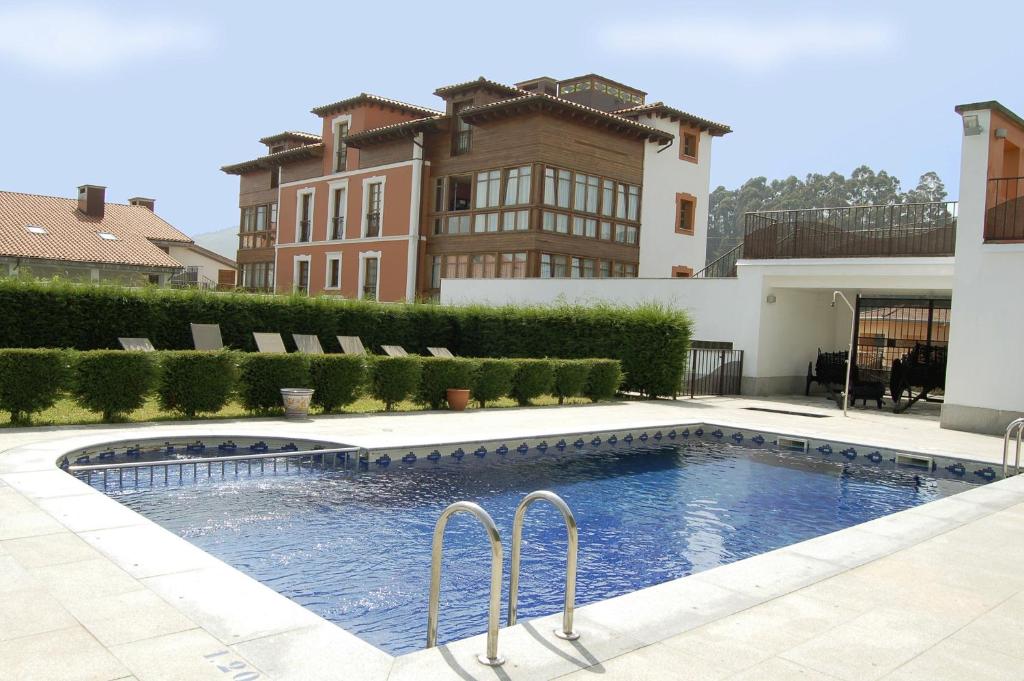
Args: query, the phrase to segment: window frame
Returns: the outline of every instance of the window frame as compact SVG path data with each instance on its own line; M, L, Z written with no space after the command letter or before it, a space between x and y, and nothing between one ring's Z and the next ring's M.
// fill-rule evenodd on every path
M362 198L361 225L360 234L362 238L379 238L384 236L384 216L386 201L386 184L387 176L371 176L362 179ZM379 185L380 189L379 198L379 209L376 213L377 217L377 234L371 236L369 232L370 220L370 198L371 188L375 185Z

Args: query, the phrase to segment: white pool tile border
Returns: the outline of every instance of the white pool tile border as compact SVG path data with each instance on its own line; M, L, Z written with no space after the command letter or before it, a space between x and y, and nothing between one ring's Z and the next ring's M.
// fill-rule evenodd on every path
M474 656L484 649L484 634L394 658L210 555L97 490L76 481L68 485L69 476L55 468L55 459L65 452L113 440L109 431L10 449L0 459L0 484L10 487L103 554L111 562L201 627L205 632L276 679L332 678L353 678L352 671L359 670L359 678L385 680L496 676L477 664ZM578 608L577 623L584 636L578 642L565 642L551 635L561 616L556 614L500 630L500 651L509 659L498 678L551 678L602 662L767 601L906 548L1024 501L1024 475L985 485L911 509L707 571ZM356 443L370 452L423 447L426 443L381 442L377 448L372 440ZM696 420L634 427L633 431L704 425ZM227 428L214 426L189 432L189 437L215 437ZM795 435L819 443L836 442L811 436ZM279 438L280 423L265 435ZM558 433L543 433L532 438L550 438ZM576 433L565 439L593 434Z

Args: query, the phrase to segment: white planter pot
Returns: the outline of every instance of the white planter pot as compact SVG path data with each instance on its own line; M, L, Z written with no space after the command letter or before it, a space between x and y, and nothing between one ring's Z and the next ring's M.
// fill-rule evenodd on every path
M285 418L304 418L308 417L309 409L311 400L314 390L306 388L280 388L285 409Z

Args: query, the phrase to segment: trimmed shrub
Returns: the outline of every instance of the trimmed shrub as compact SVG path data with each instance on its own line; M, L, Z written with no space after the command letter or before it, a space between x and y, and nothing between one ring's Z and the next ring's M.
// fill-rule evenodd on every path
M471 395L478 403L481 408L486 407L486 403L508 395L512 390L513 379L517 368L515 363L506 359L485 359L480 361L471 390Z
M300 353L279 354L245 353L240 355L238 396L243 406L250 411L268 412L284 410L280 388L311 388L308 356Z
M417 394L418 401L429 405L431 409L441 409L446 401L446 393L449 388L460 388L469 389L473 384L473 377L477 364L475 360L464 358L451 358L425 357L421 359L422 375Z
M502 307L381 304L324 297L286 296L254 296L249 294L151 288L131 290L118 287L32 282L7 279L0 281L0 318L20 320L18 324L0 325L0 347L64 347L81 349L117 348L117 335L149 337L158 348L189 349L192 345L188 322L219 322L226 345L238 349L253 351L252 329L277 329L315 334L326 340L325 351L337 352L336 335L359 335L368 348L391 342L417 351L429 346L443 346L464 357L504 357L577 359L599 357L620 359L627 379L623 388L651 396L673 394L678 389L687 357L691 324L685 312L652 304L630 307L557 305L541 307Z
M541 395L550 393L554 380L554 362L546 359L522 359L513 361L516 368L513 378L511 393L521 407L529 405L531 400Z
M184 351L168 351L159 353L160 370L157 385L157 395L161 409L179 412L192 419L199 413L214 413L220 411L230 400L235 387L238 372L234 356L226 351L216 352L188 350Z
M315 391L312 398L312 403L320 407L326 412L332 412L355 401L364 389L367 378L367 372L365 358L361 356L332 354L333 355L313 355L308 358L309 367L310 385Z
M585 395L593 401L609 400L615 397L624 380L623 372L619 361L615 360L598 359L590 361L589 376L585 390Z
M109 422L144 405L147 397L155 386L158 370L155 354L144 352L128 352L121 350L95 350L78 353L74 359L71 384L71 390L79 405L91 410L101 412L103 421Z
M0 410L11 412L11 422L28 422L32 413L48 409L55 403L68 381L68 358L64 351L49 349L2 349L0 353ZM17 326L17 324L7 324L6 326Z
M563 404L566 397L581 396L586 388L591 368L591 362L587 360L560 360L556 362L553 389L553 394L558 398L559 404Z
M422 369L422 358L415 356L406 357L373 357L370 366L370 392L376 398L384 402L386 411L391 411L395 404L415 395L419 389Z

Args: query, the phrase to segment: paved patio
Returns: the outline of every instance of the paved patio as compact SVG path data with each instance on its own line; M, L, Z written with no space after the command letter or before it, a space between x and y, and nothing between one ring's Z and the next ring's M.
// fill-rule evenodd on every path
M933 404L906 416L857 408L847 420L825 400L714 398L572 407L315 418L303 423L259 420L0 430L0 679L231 679L251 671L263 679L585 679L597 674L606 679L1024 679L1024 476L996 483L824 537L579 609L580 642L562 642L548 635L559 616L535 620L501 631L501 651L510 661L498 670L475 665L471 657L484 649L481 636L397 658L383 654L52 467L58 453L102 441L215 433L326 438L373 447L679 424L692 421L821 437L999 463L1001 439L939 429ZM828 414L828 419L753 410L749 407Z

